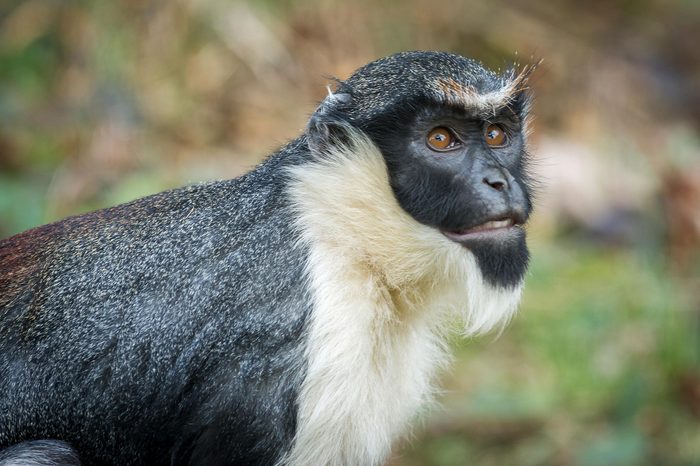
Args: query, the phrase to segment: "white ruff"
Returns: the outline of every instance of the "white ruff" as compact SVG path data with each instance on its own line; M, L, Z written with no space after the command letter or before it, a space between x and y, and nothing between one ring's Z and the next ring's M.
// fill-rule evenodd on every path
M349 147L334 148L315 163L293 168L289 194L297 210L299 230L310 249L307 271L314 305L309 324L306 353L309 367L300 391L297 432L291 453L280 463L292 466L361 465L379 465L387 458L393 441L408 428L409 421L419 407L431 398L433 378L437 369L447 361L444 332L450 320L457 316L464 318L466 334L482 333L507 322L517 307L522 286L509 289L494 288L484 281L473 254L432 228L418 223L399 206L390 187L386 167L379 149L365 136L356 133Z

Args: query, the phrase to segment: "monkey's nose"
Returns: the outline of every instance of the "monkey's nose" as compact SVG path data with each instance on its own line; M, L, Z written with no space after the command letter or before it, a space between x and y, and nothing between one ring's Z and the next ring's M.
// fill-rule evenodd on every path
M509 171L503 167L488 166L483 168L477 179L481 178L477 191L482 198L492 204L496 205L500 205L510 211L527 212L528 208L528 202L525 194L517 180L513 178Z
M501 176L487 176L483 178L482 182L486 184L497 191L502 191L507 188L508 184L506 178Z
M484 175L482 182L497 191L501 192L509 188L509 181L507 176L500 170L494 168L490 168Z

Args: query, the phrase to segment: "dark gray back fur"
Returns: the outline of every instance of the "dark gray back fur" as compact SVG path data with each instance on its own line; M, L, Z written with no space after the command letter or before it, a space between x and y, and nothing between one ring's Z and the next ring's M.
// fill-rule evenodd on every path
M284 166L301 161L306 143L299 139L244 177L234 180L198 185L152 196L127 204L36 229L0 242L0 448L30 438L59 438L73 443L86 464L178 464L194 458L198 464L216 464L238 459L241 464L271 464L288 445L294 432L296 391L303 376L302 332L309 309L303 275L305 254L292 227L292 216L284 192Z

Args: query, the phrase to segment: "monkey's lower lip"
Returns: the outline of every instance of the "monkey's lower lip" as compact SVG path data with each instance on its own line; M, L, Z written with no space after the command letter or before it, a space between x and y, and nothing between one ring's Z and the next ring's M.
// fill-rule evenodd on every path
M505 218L498 220L492 220L468 229L458 230L442 230L442 233L450 239L457 242L462 242L482 238L490 238L497 239L497 237L504 236L516 231L520 228L520 224L515 222L514 218Z

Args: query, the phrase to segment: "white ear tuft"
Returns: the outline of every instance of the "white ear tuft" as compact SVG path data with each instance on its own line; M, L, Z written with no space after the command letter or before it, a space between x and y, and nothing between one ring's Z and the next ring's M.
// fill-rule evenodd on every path
M329 84L326 87L328 95L324 100L323 104L346 104L350 103L351 95L347 93L334 93L331 89Z

